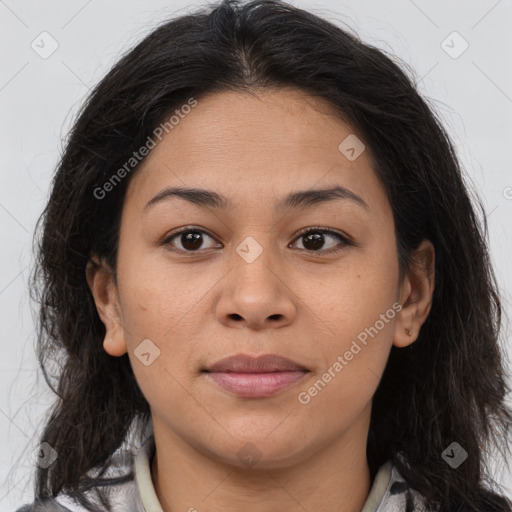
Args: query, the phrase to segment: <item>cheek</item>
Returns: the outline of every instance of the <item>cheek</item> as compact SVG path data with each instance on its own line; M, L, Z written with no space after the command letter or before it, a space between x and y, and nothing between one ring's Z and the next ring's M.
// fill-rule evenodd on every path
M190 295L176 290L175 285L165 278L163 273L155 272L155 268L148 268L148 272L136 271L126 272L124 284L120 283L125 337L131 364L138 386L154 412L160 408L172 410L183 407L182 402L187 395L184 391L183 385L188 382L190 369L195 368L200 337L200 327L189 312L193 306Z
M310 429L321 427L335 434L341 425L349 425L358 417L371 401L379 383L387 362L393 339L393 324L396 311L392 307L381 310L384 316L380 317L381 312L375 315L369 312L361 313L356 317L345 317L345 322L338 324L338 335L322 339L320 343L315 344L318 350L323 352L324 363L306 384L298 389L296 399L300 409L306 414Z
M322 354L323 366L318 369L317 384L306 393L305 401L318 395L318 403L336 402L340 404L364 403L371 398L377 386L385 367L393 341L395 318L401 307L397 301L398 287L398 263L395 248L389 246L381 251L373 250L362 251L358 256L351 259L349 264L338 272L334 272L320 289L310 290L308 295L309 307L315 314L317 328L314 329L316 339L314 345Z
M150 403L152 395L159 396L168 392L175 396L180 387L174 389L175 383L183 381L183 377L193 364L193 359L198 349L197 345L200 338L200 326L194 313L194 309L199 304L204 292L189 284L181 273L171 273L162 264L162 258L156 258L150 254L142 255L131 251L127 243L118 260L118 285L121 303L124 334L132 367L137 380L142 391Z
M398 297L398 283L399 273L397 255L394 247L385 247L373 242L371 247L356 250L348 257L344 259L335 267L322 275L314 276L313 280L297 280L303 283L298 291L314 314L313 318L323 335L332 339L337 338L346 342L357 337L359 333L370 327L395 304ZM385 336L391 329L388 321L383 327L380 321L379 326ZM385 320L392 320L397 312L391 310Z
M173 338L175 333L185 329L193 328L195 324L191 319L194 308L199 303L211 281L205 272L204 280L191 276L190 272L182 271L172 267L166 257L160 250L142 251L137 249L135 241L126 240L120 243L118 265L118 277L124 325L129 342L133 344L140 338L153 337L156 344L167 344L167 339Z

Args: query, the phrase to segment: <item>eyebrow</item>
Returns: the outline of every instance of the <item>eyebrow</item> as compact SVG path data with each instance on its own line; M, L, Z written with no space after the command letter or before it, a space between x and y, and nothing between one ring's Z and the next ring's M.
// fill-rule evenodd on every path
M341 186L337 185L328 188L318 189L311 189L292 192L280 200L274 202L274 209L278 211L292 208L306 208L316 204L342 199L349 200L362 207L367 209L368 205L362 198L350 190ZM144 208L144 213L151 207L158 203L173 197L178 197L194 204L204 207L210 207L218 209L226 209L233 205L228 198L214 191L200 188L169 187L161 191L148 202Z

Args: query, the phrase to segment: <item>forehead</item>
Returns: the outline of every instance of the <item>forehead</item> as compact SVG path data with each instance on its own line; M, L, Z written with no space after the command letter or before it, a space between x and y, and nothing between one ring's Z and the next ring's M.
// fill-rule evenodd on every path
M129 187L127 198L146 200L166 186L199 186L223 191L224 195L247 199L261 193L261 198L282 191L338 183L365 197L384 192L374 173L369 148L365 147L350 125L342 120L340 116L326 100L310 96L303 91L291 88L279 89L267 89L256 92L226 91L209 94L197 100L197 105L180 116L179 120L163 137L151 151L137 171ZM346 157L346 140L351 145L361 143L355 148L362 153L355 159Z

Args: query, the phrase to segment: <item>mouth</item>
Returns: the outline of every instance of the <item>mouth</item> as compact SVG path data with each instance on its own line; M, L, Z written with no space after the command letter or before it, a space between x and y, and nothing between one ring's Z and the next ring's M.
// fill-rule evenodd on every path
M274 354L270 354L257 357L242 354L225 358L202 370L204 375L223 390L240 397L247 398L263 398L272 396L292 386L302 380L309 370L305 367L287 358Z

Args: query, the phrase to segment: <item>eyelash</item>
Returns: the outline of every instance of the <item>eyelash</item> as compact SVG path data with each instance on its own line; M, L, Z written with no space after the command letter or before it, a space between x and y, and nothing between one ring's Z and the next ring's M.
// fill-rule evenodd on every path
M315 226L306 228L298 232L293 242L306 235L312 233L316 233L326 235L331 235L339 238L340 242L339 246L326 250L321 249L317 250L299 249L312 254L330 254L335 253L349 246L355 246L355 243L350 240L345 236L337 232L327 228L319 226ZM194 232L198 232L206 235L213 239L215 238L204 230L193 226L186 226L178 231L173 233L169 236L162 240L161 244L168 247L171 246L170 250L187 254L197 254L206 250L199 250L193 251L176 248L170 241L176 237L185 233ZM213 249L206 249L207 251Z

